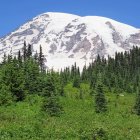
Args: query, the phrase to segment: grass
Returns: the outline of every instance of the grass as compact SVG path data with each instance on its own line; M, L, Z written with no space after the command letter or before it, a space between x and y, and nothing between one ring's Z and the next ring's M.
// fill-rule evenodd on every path
M66 97L61 97L59 101L63 104L64 112L60 117L49 117L48 115L41 111L42 98L38 96L29 96L24 102L20 102L6 107L0 107L0 140L64 140L94 140L98 139L117 140L140 140L140 117L132 113L132 108L134 104L135 94L128 94L124 93L124 96L119 96L116 103L116 98L115 94L111 93L107 93L106 95L108 103L108 112L101 114L96 114L94 110L94 102L93 98L89 94L89 89L88 85L84 85L83 99L79 99L79 94L78 90L74 88L73 89L71 85L67 85L65 88Z

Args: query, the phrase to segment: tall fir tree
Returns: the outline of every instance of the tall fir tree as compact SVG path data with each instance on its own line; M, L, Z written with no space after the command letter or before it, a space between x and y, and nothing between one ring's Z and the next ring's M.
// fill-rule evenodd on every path
M29 43L27 49L27 58L31 58L32 56L32 47Z
M98 113L106 112L107 110L107 104L104 92L103 87L101 80L101 76L99 73L98 79L99 77L98 82L96 86L95 102L95 112Z
M27 46L25 41L24 40L23 51L23 56L24 62L26 60L27 56Z
M61 114L63 110L61 105L60 104L58 94L57 95L55 84L54 84L55 82L52 76L53 75L48 75L48 78L47 78L45 86L43 90L41 91L44 93L42 93L44 97L43 105L42 106L43 111L47 112L50 116L59 116Z
M38 60L40 68L41 73L42 72L45 72L45 67L44 60L45 60L42 50L42 46L40 45L39 59L38 57L39 60Z

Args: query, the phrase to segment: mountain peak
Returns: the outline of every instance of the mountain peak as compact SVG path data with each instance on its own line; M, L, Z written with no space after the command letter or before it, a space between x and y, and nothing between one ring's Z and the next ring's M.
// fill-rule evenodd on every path
M55 12L48 12L41 14L34 18L41 18L42 17L46 18L50 18L57 19L55 18L59 19L71 18L79 18L80 16L72 14L67 13ZM66 18L64 18L64 17L65 17Z
M82 17L75 15L63 13L52 12L48 12L37 16L22 26L17 30L9 35L0 40L0 57L2 57L4 53L9 53L12 47L13 54L16 55L19 49L22 49L24 41L33 45L32 50L34 52L39 51L39 46L41 45L43 49L43 53L45 54L47 61L46 65L50 68L54 67L54 69L58 69L66 67L71 65L75 62L82 68L86 61L87 64L93 60L98 55L106 57L109 55L114 57L115 52L126 51L130 49L135 45L140 45L140 31L133 27L116 21L105 17L93 16L88 16Z

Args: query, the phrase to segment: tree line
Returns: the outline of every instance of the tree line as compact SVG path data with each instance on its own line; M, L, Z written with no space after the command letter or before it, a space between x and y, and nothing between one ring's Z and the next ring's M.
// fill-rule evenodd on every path
M64 69L64 70L60 72L60 76L62 80L64 85L70 82L70 80L73 84L73 88L74 87L80 88L80 84L82 83L86 83L90 85L91 93L92 94L97 93L95 97L96 106L98 104L104 104L103 110L106 110L106 103L105 98L103 94L103 89L106 89L106 91L116 94L116 96L120 96L118 95L125 92L128 93L137 93L136 96L136 103L134 106L134 110L136 114L140 114L140 48L136 47L132 47L134 48L129 51L121 52L116 52L114 57L112 57L108 56L108 58L100 57L100 55L98 55L96 59L91 63L87 66L85 65L83 68L82 73L80 73L79 67L76 66L76 62L71 68L68 67ZM103 103L99 103L100 100ZM98 97L102 99L98 99L98 98Z
M25 41L24 43L22 51L19 51L17 56L13 56L11 52L8 56L4 54L3 60L0 65L0 105L8 105L15 102L23 101L28 95L32 95L36 94L43 97L43 101L42 110L48 112L52 116L59 116L63 112L63 108L59 101L59 96L65 96L64 88L68 83L72 83L73 87L81 89L80 88L81 83L86 83L90 85L91 96L94 95L95 105L95 110L97 113L106 112L107 110L107 103L104 91L104 87L106 90L115 94L119 94L123 92L132 93L137 93L136 102L134 108L136 114L140 115L140 83L139 85L140 77L140 48L134 46L129 52L127 51L123 53L116 53L114 58L108 56L107 59L103 57L102 58L98 55L95 61L94 61L87 66L85 65L81 73L80 72L80 68L75 64L70 67L67 67L59 72L56 72L52 70L47 70L44 62L45 58L43 54L42 48L40 45L40 51L33 54L32 51L32 45L28 44L28 46ZM80 93L81 98L83 93Z

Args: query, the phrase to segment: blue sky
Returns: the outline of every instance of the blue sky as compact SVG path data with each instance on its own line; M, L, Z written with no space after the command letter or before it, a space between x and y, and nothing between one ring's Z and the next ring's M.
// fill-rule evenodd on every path
M13 31L21 25L36 16L42 13L47 12L63 12L75 14L83 16L90 15L103 16L114 19L121 22L140 28L140 0L0 0L0 35L1 37Z

